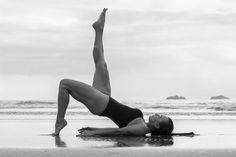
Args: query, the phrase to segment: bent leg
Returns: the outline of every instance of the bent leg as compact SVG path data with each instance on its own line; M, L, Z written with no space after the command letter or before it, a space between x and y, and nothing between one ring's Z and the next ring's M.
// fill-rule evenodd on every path
M66 126L67 122L65 120L65 114L68 106L69 100L69 96L70 94L73 98L82 103L88 108L90 112L97 115L101 114L105 109L108 103L109 99L109 97L91 86L81 82L73 80L67 79L63 79L60 83L58 97L58 107L57 118L55 126L55 135L58 135L62 129Z
M93 25L93 27L95 31L95 39L93 51L93 55L95 66L95 71L93 79L93 87L105 94L110 96L111 94L111 90L109 74L105 60L104 56L103 41L103 33L105 21L105 14L107 9L104 9L103 11L96 22Z

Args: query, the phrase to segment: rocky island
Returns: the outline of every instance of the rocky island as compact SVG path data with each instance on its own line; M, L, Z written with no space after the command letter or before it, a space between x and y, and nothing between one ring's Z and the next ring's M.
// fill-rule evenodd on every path
M218 95L220 96L214 96L209 99L214 100L226 99L230 99L229 98L222 95Z
M187 98L180 96L176 95L174 96L170 96L165 99L167 100L185 100Z

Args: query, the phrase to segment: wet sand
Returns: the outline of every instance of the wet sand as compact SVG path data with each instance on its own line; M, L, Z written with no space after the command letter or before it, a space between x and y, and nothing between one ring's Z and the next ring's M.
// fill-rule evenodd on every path
M174 120L175 126L174 132L190 132L192 131L200 135L194 136L150 137L151 136L141 137L75 137L78 133L77 130L82 127L90 126L99 127L116 127L110 120L93 120L68 120L69 124L61 133L60 137L54 137L47 135L53 132L54 124L54 120L0 120L1 127L0 138L0 154L7 157L14 156L25 156L23 157L32 156L77 156L82 155L86 157L97 155L95 156L145 156L143 155L154 156L163 155L168 157L171 156L235 156L236 150L236 127L235 129L236 120Z
M70 157L76 157L80 156L87 157L111 157L109 156L116 157L134 157L132 156L138 157L142 157L146 155L146 156L151 157L161 156L162 157L195 157L234 157L236 152L236 150L228 149L173 149L164 148L160 149L148 149L142 148L143 149L132 148L114 148L104 149L80 148L74 149L76 148L69 148L65 149L0 149L0 154L5 157L33 157L31 156L39 157L43 156L52 157L61 157L65 156Z

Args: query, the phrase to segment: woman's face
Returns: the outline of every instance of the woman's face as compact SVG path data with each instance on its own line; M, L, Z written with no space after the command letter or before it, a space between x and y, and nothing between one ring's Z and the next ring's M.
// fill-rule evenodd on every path
M154 114L154 115L149 116L149 122L151 125L152 123L154 127L155 126L157 128L158 128L160 127L159 123L167 120L167 117L163 115L158 114Z

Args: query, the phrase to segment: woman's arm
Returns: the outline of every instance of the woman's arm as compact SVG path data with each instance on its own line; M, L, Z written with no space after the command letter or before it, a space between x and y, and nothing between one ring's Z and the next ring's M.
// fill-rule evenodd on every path
M102 135L127 135L140 136L144 136L147 132L147 128L144 124L140 123L142 124L136 124L128 126L121 128L99 128L98 130L98 128L94 130L83 130L79 131L80 133L80 135L85 136Z
M85 131L91 131L105 129L116 129L114 128L103 128L89 127L84 127L80 129L78 129L79 133Z
M84 127L80 129L77 130L80 132L86 130L97 130L102 128L90 127Z

